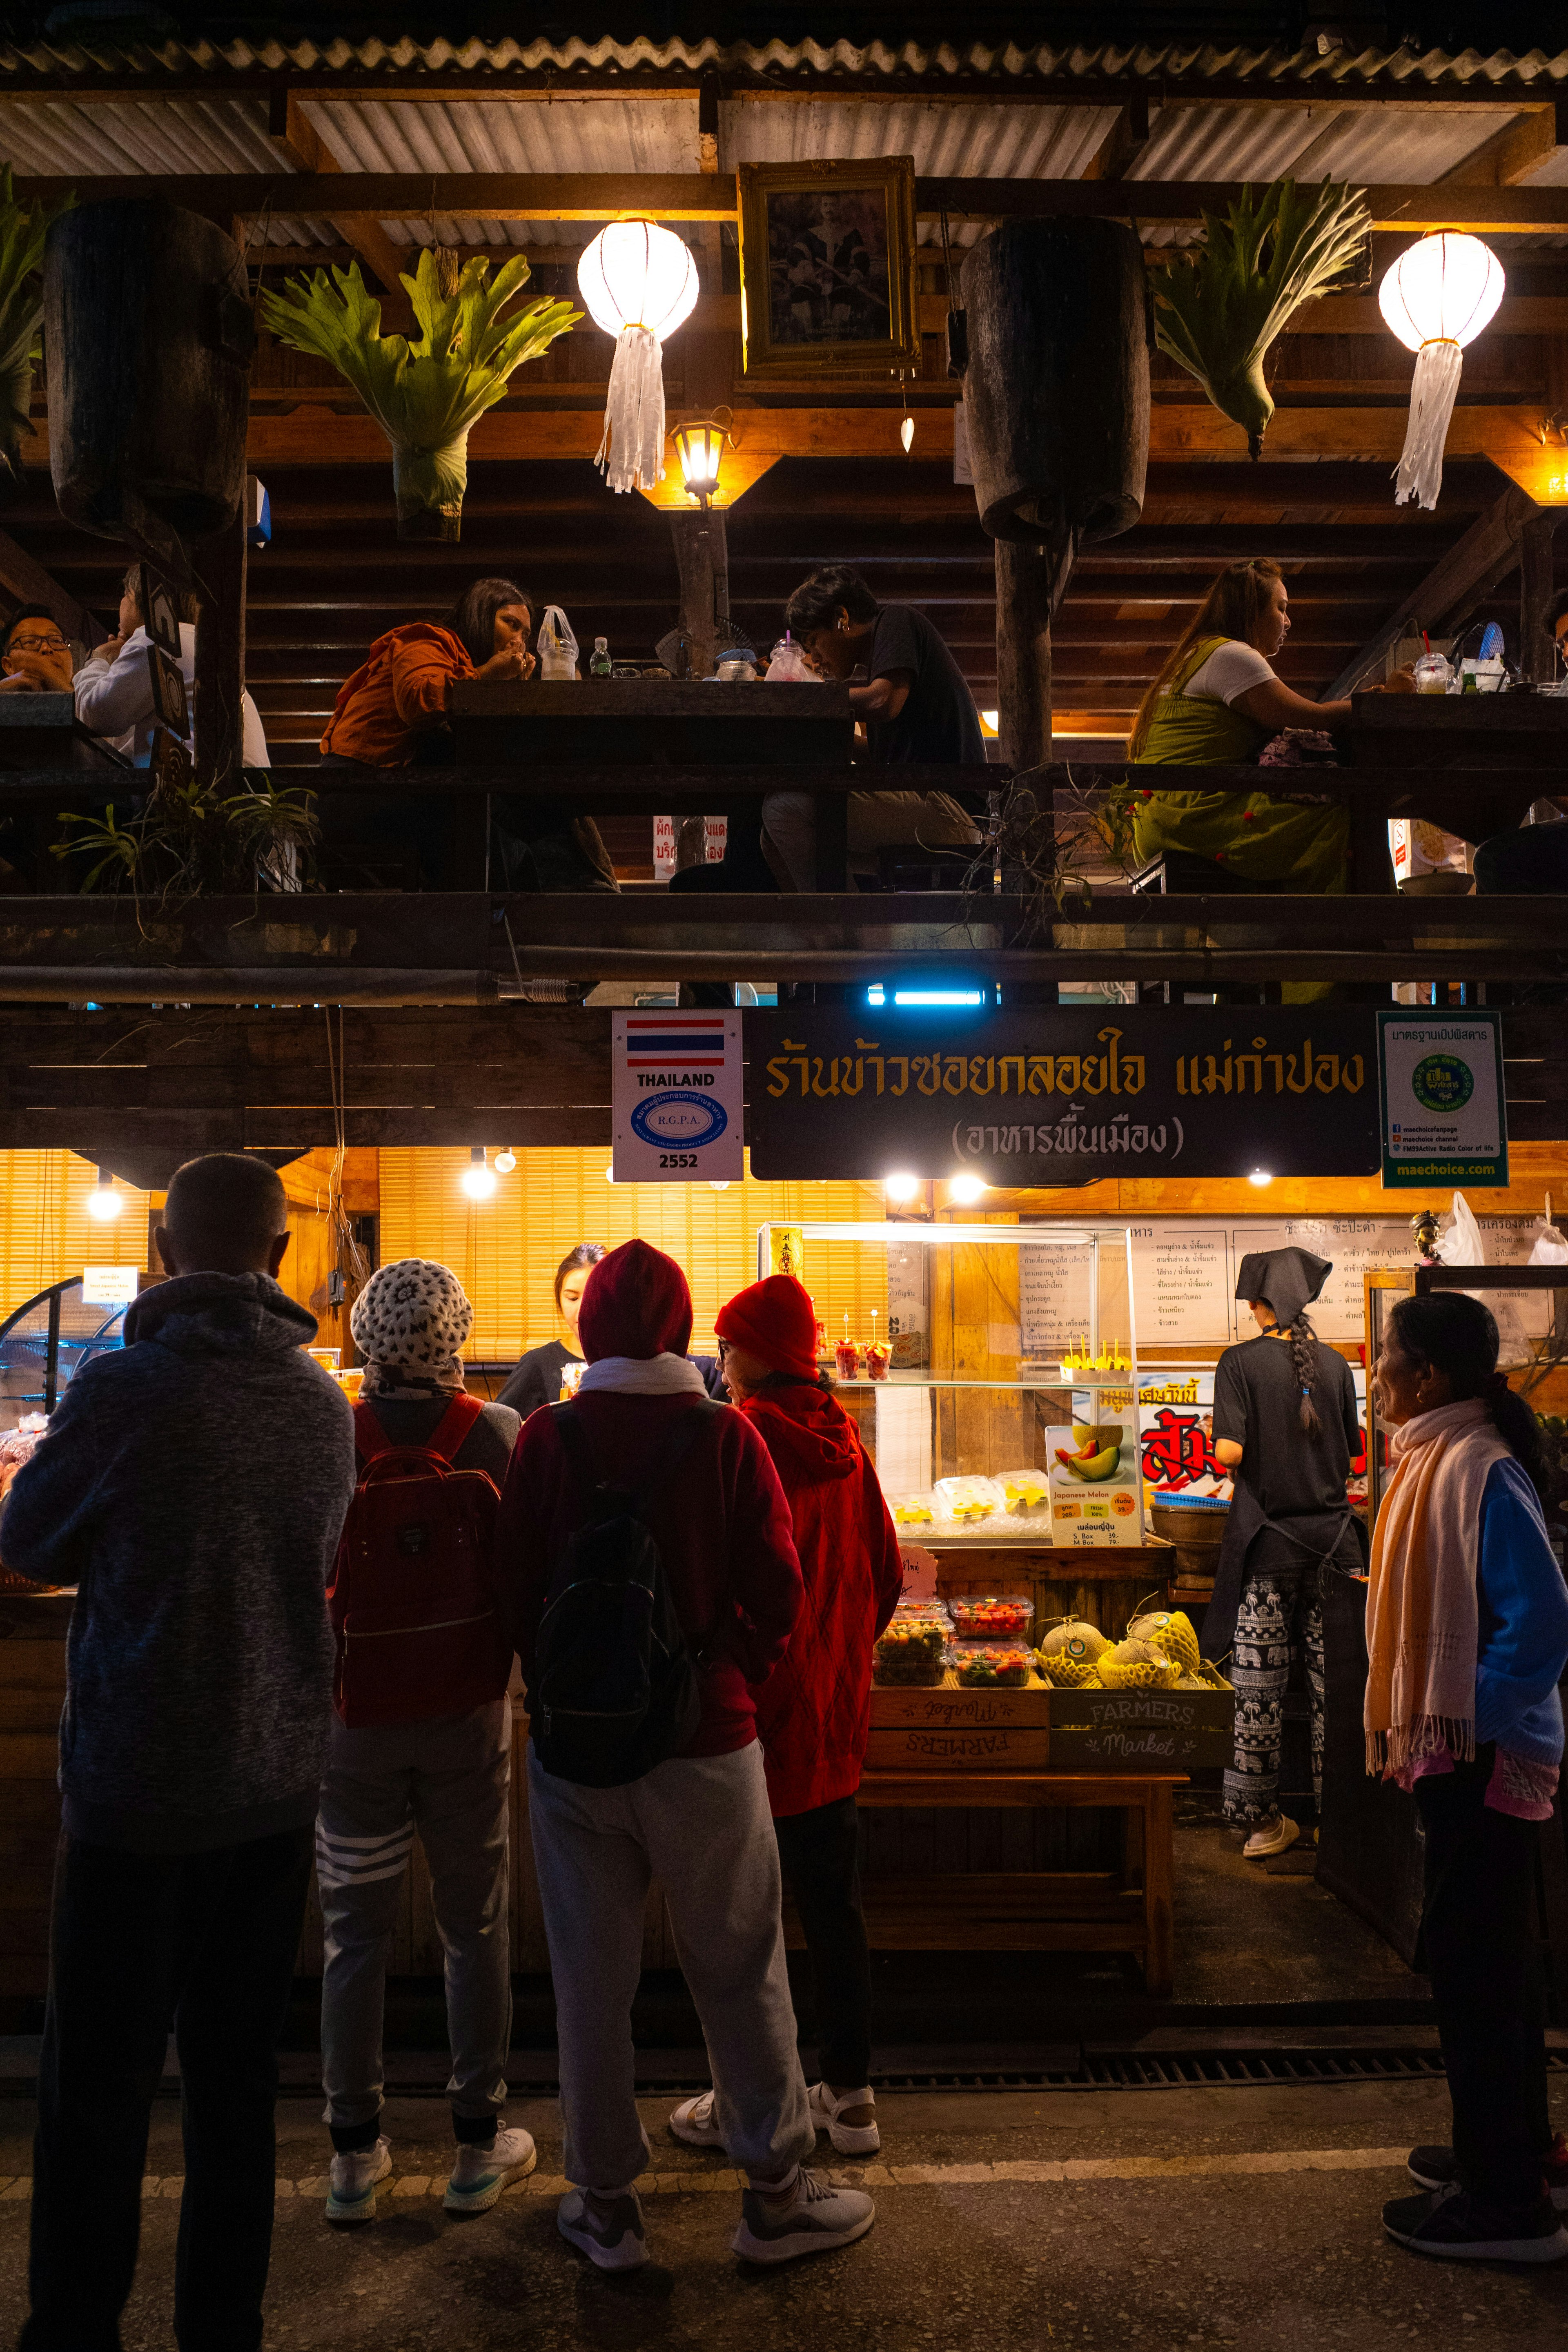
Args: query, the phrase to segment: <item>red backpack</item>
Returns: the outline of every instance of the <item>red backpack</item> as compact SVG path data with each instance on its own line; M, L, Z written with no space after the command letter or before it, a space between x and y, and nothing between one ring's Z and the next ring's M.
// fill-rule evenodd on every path
M483 1407L459 1391L426 1445L394 1445L368 1403L355 1406L356 1449L363 1467L345 1520L327 1597L336 1640L333 1704L349 1728L405 1724L467 1712L505 1696L513 1651L502 1622L491 1564L500 1493L488 1474L451 1466Z

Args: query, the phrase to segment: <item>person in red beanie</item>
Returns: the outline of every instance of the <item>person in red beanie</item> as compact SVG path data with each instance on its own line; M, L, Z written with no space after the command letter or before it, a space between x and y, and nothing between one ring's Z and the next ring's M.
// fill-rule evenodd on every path
M770 2263L848 2243L869 2228L875 2212L868 2196L833 2189L802 2166L816 2146L789 1990L781 1918L781 1880L752 1696L782 1658L801 1605L802 1583L786 1502L764 1442L744 1415L707 1404L701 1373L686 1357L693 1313L686 1277L672 1259L634 1239L595 1265L583 1296L577 1331L586 1364L574 1402L536 1412L522 1427L503 1489L496 1556L527 1684L533 1685L540 1622L553 1569L595 1507L594 1486L569 1456L559 1417L575 1415L597 1479L626 1492L658 1546L673 1609L698 1671L701 1710L696 1732L680 1750L629 1783L593 1787L547 1772L530 1739L530 1823L556 1998L565 2177L574 2183L557 2210L560 2233L605 2270L628 2269L647 2260L637 2180L651 2153L637 2109L630 2012L639 1979L645 1902L653 1877L663 1884L688 1983L700 2018L731 2158L748 2179L733 2251ZM659 1464L694 1408L706 1418L679 1454L679 1475L660 1483Z
M773 1276L740 1293L721 1309L716 1322L728 1385L742 1416L764 1439L789 1502L805 1598L785 1655L757 1698L757 1723L783 1869L801 1919L813 1971L823 2079L811 2089L812 2121L842 2154L869 2155L880 2147L869 2075L871 1983L859 1889L856 1799L868 1737L873 1642L893 1614L903 1576L896 1533L873 1466L816 1360L816 1315L809 1293L788 1276ZM675 2136L699 2145L727 2145L710 2092L678 2107L670 2119Z

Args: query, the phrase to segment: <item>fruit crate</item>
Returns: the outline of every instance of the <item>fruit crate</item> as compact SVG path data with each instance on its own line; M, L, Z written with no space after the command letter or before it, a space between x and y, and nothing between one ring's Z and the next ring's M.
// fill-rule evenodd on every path
M867 1764L869 1769L943 1769L967 1765L984 1770L1039 1769L1051 1763L1052 1689L1034 1675L1025 1687L963 1687L950 1668L942 1685L928 1688L873 1686Z

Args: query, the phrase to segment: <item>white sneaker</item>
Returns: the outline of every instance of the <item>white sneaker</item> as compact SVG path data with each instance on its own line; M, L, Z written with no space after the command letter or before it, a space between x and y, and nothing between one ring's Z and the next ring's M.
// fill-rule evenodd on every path
M799 2169L793 2196L786 2200L766 2197L750 2186L742 2194L742 2217L731 2243L733 2252L758 2263L779 2263L804 2255L845 2246L862 2236L873 2224L875 2210L873 2200L863 2192L830 2187L819 2175L804 2167Z
M839 2116L849 2110L875 2106L874 2095L868 2086L836 2095L825 2081L811 2086L808 2093L809 2108L814 2126L827 2129L833 2148L844 2155L867 2156L880 2150L879 2130L875 2121L867 2126L851 2126L838 2121Z
M1287 1817L1278 1813L1270 1819L1261 1823L1248 1838L1243 1849L1244 1858L1252 1859L1268 1858L1288 1851L1297 1841L1300 1835L1298 1825Z
M381 2136L372 2149L333 2153L324 2216L331 2221L353 2222L373 2221L376 2211L375 2186L393 2171L389 2140Z
M475 2214L489 2210L510 2182L529 2175L535 2168L538 2154L531 2136L521 2127L499 2127L490 2145L461 2144L443 2200L445 2210Z
M668 2128L673 2136L687 2144L702 2147L722 2147L724 2143L714 2118L715 2093L710 2089L677 2106L668 2118Z
M634 2188L608 2196L593 2195L580 2189L571 2189L557 2206L557 2227L561 2235L606 2272L630 2270L647 2263L647 2255L640 2200Z

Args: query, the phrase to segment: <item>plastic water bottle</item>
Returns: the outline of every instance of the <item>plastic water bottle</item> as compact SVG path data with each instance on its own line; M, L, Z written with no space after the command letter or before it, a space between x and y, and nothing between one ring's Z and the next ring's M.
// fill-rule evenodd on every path
M611 677L613 667L608 650L606 636L595 636L594 649L589 665L590 677L599 678Z

